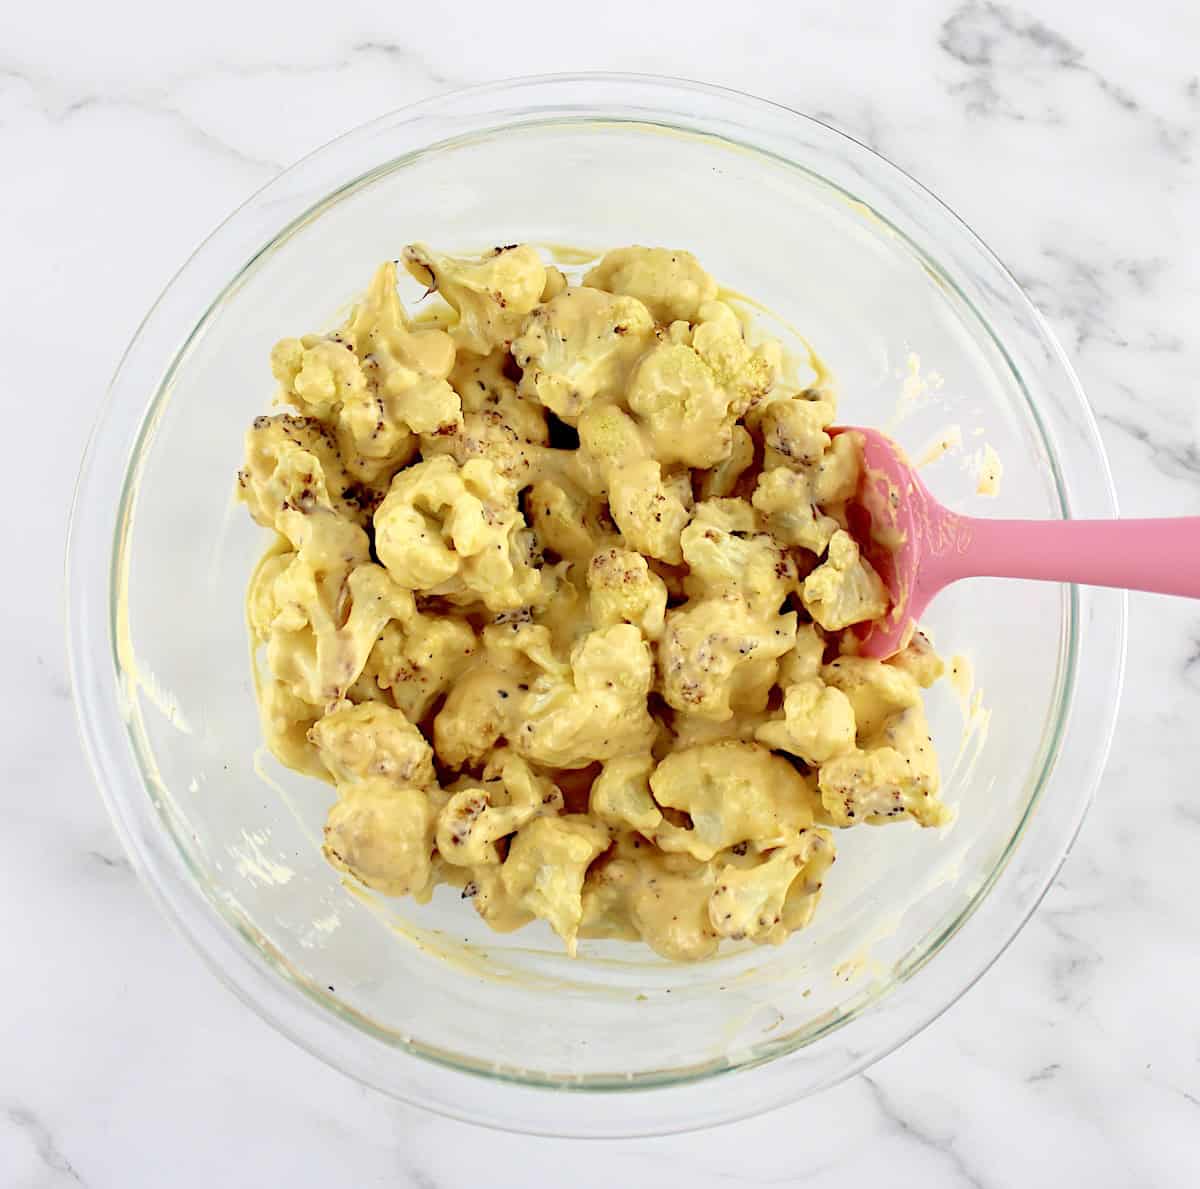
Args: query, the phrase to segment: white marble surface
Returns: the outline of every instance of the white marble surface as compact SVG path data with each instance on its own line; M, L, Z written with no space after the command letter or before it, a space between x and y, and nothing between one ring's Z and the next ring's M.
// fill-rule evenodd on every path
M1200 513L1200 76L1200 11L1193 0L1009 5L948 0L830 4L455 4L457 33L432 5L215 2L193 6L48 1L0 6L0 322L9 494L0 513L10 549L7 613L0 624L7 682L0 703L3 821L0 836L0 1186L516 1186L719 1185L1131 1186L1200 1184L1200 927L1195 890L1200 826L1200 605L1134 597L1129 678L1117 743L1097 804L1063 873L1034 920L977 989L925 1033L868 1073L810 1102L711 1134L587 1147L483 1132L387 1101L324 1067L269 1030L212 980L151 905L121 854L75 740L61 640L61 550L72 477L106 379L145 309L196 241L281 166L345 128L411 99L477 80L548 70L634 69L698 77L755 91L843 126L921 178L978 229L1027 286L1069 348L1102 423L1126 514Z

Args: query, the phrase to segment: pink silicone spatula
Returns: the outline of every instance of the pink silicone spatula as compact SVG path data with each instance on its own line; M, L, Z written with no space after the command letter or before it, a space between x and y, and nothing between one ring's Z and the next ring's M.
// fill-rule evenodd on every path
M967 577L996 576L1104 586L1200 598L1200 517L1136 520L1020 521L966 517L946 509L930 493L894 442L878 430L845 426L830 432L857 432L864 440L864 481L858 497L865 514L862 524L850 523L854 534L889 589L893 606L886 617L872 625L859 644L863 655L886 658L900 649L933 597L950 583Z

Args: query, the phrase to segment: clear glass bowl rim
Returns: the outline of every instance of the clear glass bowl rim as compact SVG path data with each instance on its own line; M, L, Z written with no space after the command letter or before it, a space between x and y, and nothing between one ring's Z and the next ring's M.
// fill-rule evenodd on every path
M1020 830L987 887L949 929L878 998L831 1030L834 1035L853 1023L863 1035L837 1073L807 1085L794 1067L807 1048L829 1039L822 1034L801 1049L724 1070L716 1108L711 1074L653 1088L554 1088L482 1076L465 1066L435 1064L417 1052L405 1053L358 1029L353 1053L347 1055L347 1023L275 971L257 939L239 939L198 885L156 816L154 789L137 761L122 717L121 668L112 614L140 449L151 433L166 381L209 312L257 257L344 190L393 163L365 160L348 177L343 164L320 202L276 224L266 244L256 218L294 178L322 175L328 156L350 156L382 130L405 131L409 155L442 141L430 134L440 116L469 116L478 136L541 119L580 122L613 119L717 136L763 153L772 149L725 135L724 122L752 115L781 137L790 121L833 142L951 222L951 231L973 246L1033 328L1076 398L1069 411L1092 456L1077 463L1068 515L1113 516L1117 510L1111 474L1095 422L1079 384L1053 334L1004 267L969 228L929 191L871 149L812 118L742 92L642 74L547 75L488 84L437 96L389 113L323 145L268 183L225 220L185 263L150 310L121 359L93 430L77 481L67 545L67 651L81 733L99 787L121 840L156 902L227 986L275 1027L334 1067L397 1097L467 1121L544 1134L591 1136L653 1134L706 1126L758 1113L851 1076L910 1038L955 1002L1006 949L1051 884L1077 833L1105 764L1118 706L1125 654L1125 598L1116 592L1071 591L1073 636L1057 746L1048 755L1037 806L1056 798L1053 819L1023 838ZM1023 868L1034 867L1015 887L1011 857L1019 839ZM242 260L230 281L229 259ZM1006 894L1008 912L996 911Z

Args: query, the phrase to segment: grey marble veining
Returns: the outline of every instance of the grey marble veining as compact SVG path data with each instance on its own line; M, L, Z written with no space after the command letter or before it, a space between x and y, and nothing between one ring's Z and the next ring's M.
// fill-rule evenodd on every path
M591 1146L481 1133L386 1100L327 1069L271 1031L215 983L149 903L111 831L74 738L60 627L62 540L75 466L112 367L147 306L201 237L284 164L348 127L423 95L485 79L555 70L628 69L691 76L750 90L817 115L885 153L948 201L1004 259L1058 331L1102 425L1125 514L1200 513L1200 166L1200 12L1194 4L1157 0L1137 4L944 2L717 6L679 5L523 6L517 15L471 0L455 6L461 35L434 6L215 3L189 10L123 0L109 5L49 4L0 10L0 352L8 410L53 408L53 434L29 436L10 419L4 530L23 545L0 627L8 677L2 710L0 870L0 1186L400 1185L420 1189L635 1184L842 1186L1183 1185L1200 1183L1200 1041L1194 1006L1200 963L1194 872L1200 848L1200 606L1149 597L1131 600L1129 679L1116 743L1095 807L1065 868L1034 919L980 985L922 1035L863 1075L805 1104L709 1134Z

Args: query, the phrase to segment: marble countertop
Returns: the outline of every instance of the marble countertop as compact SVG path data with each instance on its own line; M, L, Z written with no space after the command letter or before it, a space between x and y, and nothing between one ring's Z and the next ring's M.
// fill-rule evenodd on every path
M0 835L0 1184L6 1186L492 1186L731 1185L1120 1186L1200 1184L1200 926L1194 882L1200 847L1200 605L1133 596L1128 681L1117 741L1096 805L1064 870L1032 922L979 986L919 1037L866 1073L814 1100L709 1134L588 1146L487 1133L392 1102L349 1081L277 1036L215 982L154 908L122 855L76 741L61 638L62 545L73 473L105 384L140 317L183 258L227 212L287 163L342 130L417 97L485 79L550 70L627 69L691 76L755 91L848 130L917 176L956 209L1008 263L1061 335L1099 416L1126 515L1200 514L1200 76L1200 10L1189 0L1101 6L1079 0L1013 6L968 0L705 6L694 4L522 5L512 18L474 0L455 4L457 33L432 5L212 3L194 6L49 1L0 7L0 347L9 420L3 524L11 551L8 611L0 624L10 683L1 699L4 819Z

